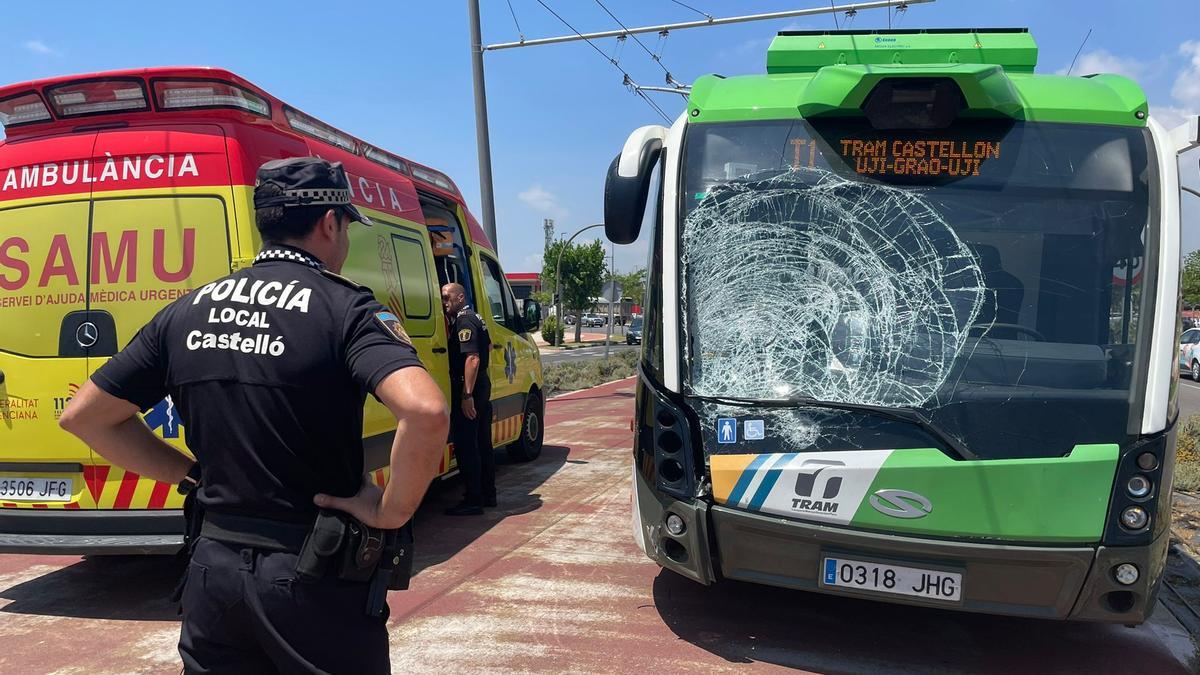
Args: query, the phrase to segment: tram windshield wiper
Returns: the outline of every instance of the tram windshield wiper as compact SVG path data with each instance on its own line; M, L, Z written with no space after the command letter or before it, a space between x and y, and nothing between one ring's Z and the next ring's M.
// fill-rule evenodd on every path
M896 407L822 400L810 397L794 397L783 399L760 399L720 396L695 396L694 398L711 403L735 406L770 408L810 407L861 413L909 424L917 427L938 441L963 460L978 460L978 456L967 448L961 441L942 429L927 417L922 411L907 407Z

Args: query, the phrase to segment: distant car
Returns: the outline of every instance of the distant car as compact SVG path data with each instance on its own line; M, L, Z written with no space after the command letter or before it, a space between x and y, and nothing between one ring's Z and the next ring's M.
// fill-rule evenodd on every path
M641 344L642 340L643 324L643 319L640 317L632 319L626 331L626 342L628 345Z
M566 315L564 318L565 325L575 325L576 321L576 317L573 315Z
M581 325L585 327L597 326L601 326L605 325L605 319L599 315L593 314L584 314L580 320Z
M1194 381L1200 382L1200 328L1194 328L1185 331L1180 338L1177 364L1180 371L1189 374Z

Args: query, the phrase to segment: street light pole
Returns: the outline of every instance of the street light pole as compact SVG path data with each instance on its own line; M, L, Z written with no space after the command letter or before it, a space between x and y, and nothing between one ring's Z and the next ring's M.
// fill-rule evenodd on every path
M556 308L556 316L559 326L563 328L565 335L565 323L562 311L561 274L561 263L562 255L573 240L580 234L591 229L605 226L601 223L587 226L577 231L568 238L563 246L560 250L557 258L555 278ZM562 340L556 333L555 338L558 346L562 346Z
M477 151L480 177L481 209L482 227L491 240L493 250L498 253L498 240L496 228L489 132L483 57L484 49L481 34L479 0L468 0L469 26L471 37L471 53L475 108Z
M610 345L612 334L613 320L614 316L613 311L614 296L618 295L614 276L615 270L615 243L610 244L610 257L609 284L610 296L607 298L608 302L608 316L604 358L606 362L610 354Z

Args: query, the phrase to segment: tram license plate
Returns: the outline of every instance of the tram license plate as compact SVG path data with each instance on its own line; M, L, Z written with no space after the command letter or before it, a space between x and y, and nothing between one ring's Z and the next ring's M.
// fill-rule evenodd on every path
M824 558L821 579L821 586L859 589L882 593L918 597L957 603L961 598L962 574L940 570L925 569L837 558Z
M73 481L69 478L50 478L5 476L0 478L0 500L46 502L69 502L73 495Z

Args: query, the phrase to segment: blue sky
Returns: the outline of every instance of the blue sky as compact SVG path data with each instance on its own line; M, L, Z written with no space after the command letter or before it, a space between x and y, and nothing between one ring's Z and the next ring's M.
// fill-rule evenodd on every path
M71 2L11 4L0 21L0 81L7 83L47 76L151 65L210 65L230 68L292 104L373 143L446 171L459 183L477 213L479 198L465 1L413 2L362 0L347 4L223 2L185 3ZM486 57L500 250L506 271L540 271L543 217L555 217L558 232L568 234L601 218L605 169L632 129L662 118L621 86L621 73L582 42L489 53ZM1074 72L1111 71L1133 76L1147 89L1154 113L1179 121L1186 111L1200 112L1200 39L1195 26L1193 0L1142 0L1135 2L1084 0L942 0L910 8L900 27L1028 26L1040 43L1040 72L1065 70L1089 28L1094 29ZM686 83L707 72L730 75L763 72L767 43L779 29L834 28L832 15L674 32L666 41L662 61L677 80ZM701 18L672 0L604 0L606 6L628 27ZM686 0L687 4L719 17L818 6L819 0ZM594 0L544 0L582 31L607 30L617 25ZM510 0L526 39L568 32L534 0ZM485 43L514 41L519 34L505 0L481 0ZM641 84L662 84L663 72L636 44L627 43L620 62ZM617 249L616 265L623 270L644 264L645 247L639 243ZM852 28L886 27L888 14L879 9L855 16ZM673 117L683 108L682 96L653 95ZM1185 226L1185 249L1200 248L1200 235ZM610 38L597 46L613 55L617 44ZM641 38L654 51L657 36Z

